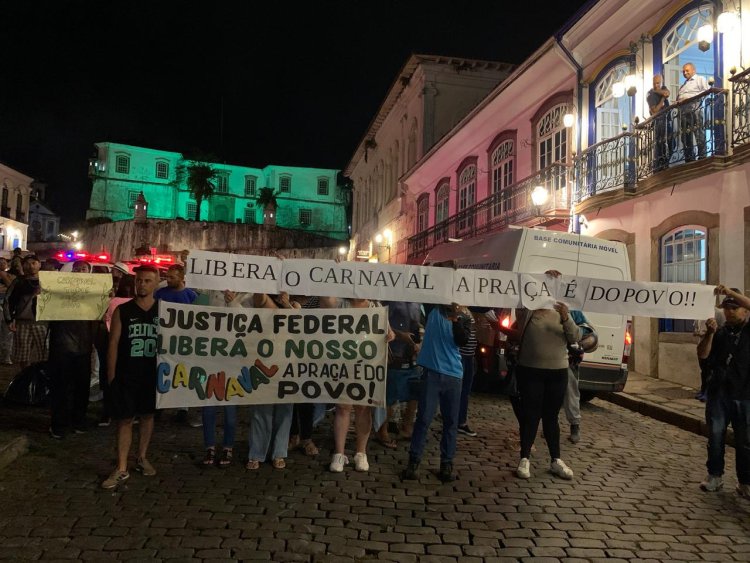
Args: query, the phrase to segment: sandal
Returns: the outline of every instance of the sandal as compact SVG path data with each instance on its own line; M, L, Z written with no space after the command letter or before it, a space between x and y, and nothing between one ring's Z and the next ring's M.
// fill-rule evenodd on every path
M272 463L273 467L278 470L285 469L286 465L285 460L284 458L275 458Z
M206 453L202 463L206 466L210 466L215 464L216 458L215 452L215 448L211 447L206 450Z
M291 435L289 441L288 446L288 450L294 450L300 446L300 437L297 435Z
M376 437L375 441L387 449L398 449L398 444L396 440L390 438L384 439L380 437Z
M260 466L260 462L257 460L249 460L246 465L246 469L249 470L258 470Z
M319 450L312 440L313 439L305 440L303 447L305 455L312 457L319 455Z
M219 462L219 467L225 467L229 466L232 462L233 454L233 450L230 448L223 448Z

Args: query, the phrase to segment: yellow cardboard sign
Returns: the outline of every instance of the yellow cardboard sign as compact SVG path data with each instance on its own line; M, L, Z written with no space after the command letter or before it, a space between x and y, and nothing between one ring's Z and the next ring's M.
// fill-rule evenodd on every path
M36 319L40 321L79 320L98 320L102 318L108 307L113 282L111 274L98 274L40 271L39 276L41 292L37 299L37 309Z

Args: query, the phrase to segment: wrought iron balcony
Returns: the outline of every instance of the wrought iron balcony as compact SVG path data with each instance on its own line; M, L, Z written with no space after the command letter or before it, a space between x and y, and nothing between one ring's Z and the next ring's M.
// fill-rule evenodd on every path
M725 112L727 90L713 88L696 96L669 106L636 127L637 147L638 179L642 179L671 166L692 162L696 160L717 155L725 155L727 138Z
M668 168L713 156L726 154L728 137L725 110L727 98L727 90L713 88L696 96L669 106L642 123L637 124L633 133L627 133L601 142L586 149L577 160L579 184L573 202L577 204L594 195L623 188L629 190L635 187L636 182Z
M564 163L556 163L535 174L509 186L485 199L455 214L449 218L408 239L408 256L410 260L423 256L437 245L452 239L472 237L526 221L533 222L543 222L552 218L569 214L571 193L570 195L572 166ZM538 207L533 205L530 193L538 186L543 186L549 194L547 201Z
M733 83L732 102L732 143L734 147L750 142L750 68L729 79Z
M631 133L624 133L618 136L593 145L583 152L577 162L579 176L574 201L578 203L594 195L622 188L630 189L635 185L636 173L635 153L636 149L636 136Z

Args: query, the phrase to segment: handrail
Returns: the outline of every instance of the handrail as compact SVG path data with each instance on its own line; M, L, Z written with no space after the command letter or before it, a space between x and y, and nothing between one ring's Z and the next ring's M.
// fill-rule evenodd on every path
M684 100L671 102L671 100L669 105L664 107L656 113L643 121L635 125L633 129L641 129L646 127L661 115L667 112L695 102L709 94L716 94L720 93L727 94L730 90L719 88L709 88L690 98Z

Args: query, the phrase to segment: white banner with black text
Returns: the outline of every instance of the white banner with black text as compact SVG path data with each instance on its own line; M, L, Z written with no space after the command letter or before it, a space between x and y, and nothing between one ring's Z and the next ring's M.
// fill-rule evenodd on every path
M462 305L501 308L550 308L555 301L560 301L572 308L588 312L679 319L702 319L714 316L714 287L700 284L619 281L570 276L553 277L545 275L482 269L456 269L420 266L305 259L287 259L196 250L190 252L186 265L187 284L194 288L266 293L285 291L292 295L325 296L446 304L455 302Z

